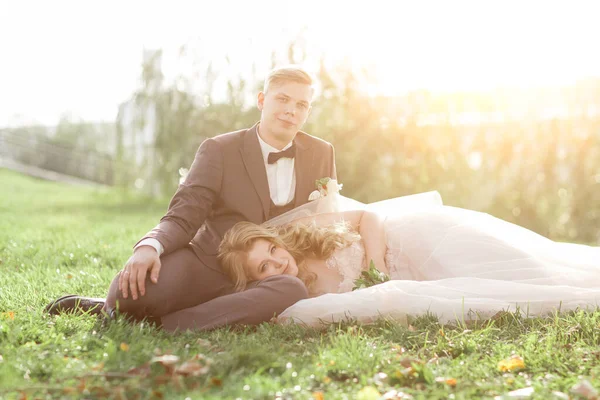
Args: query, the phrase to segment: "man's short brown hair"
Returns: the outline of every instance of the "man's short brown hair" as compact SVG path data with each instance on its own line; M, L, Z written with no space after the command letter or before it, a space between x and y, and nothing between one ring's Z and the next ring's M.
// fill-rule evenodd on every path
M305 70L299 66L295 65L289 65L287 66L279 67L272 70L266 77L264 85L263 92L266 94L270 86L279 84L290 81L305 84L312 86L314 81L311 75Z

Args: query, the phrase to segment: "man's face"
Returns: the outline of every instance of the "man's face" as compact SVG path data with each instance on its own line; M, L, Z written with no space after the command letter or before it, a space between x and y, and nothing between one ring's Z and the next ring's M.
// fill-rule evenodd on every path
M284 146L290 142L306 121L311 109L311 102L313 91L312 87L306 84L294 82L285 82L277 84L272 84L268 89L267 93L260 92L258 95L258 107L261 112L261 117L260 134L263 139L272 145L277 145Z

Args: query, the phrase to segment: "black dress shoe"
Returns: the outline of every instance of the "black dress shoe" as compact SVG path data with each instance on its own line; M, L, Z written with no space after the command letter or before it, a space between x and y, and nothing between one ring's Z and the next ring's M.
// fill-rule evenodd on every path
M87 313L93 315L100 315L106 299L100 298L92 298L75 295L67 295L62 297L61 297L47 305L44 310L51 315L57 315L63 313Z

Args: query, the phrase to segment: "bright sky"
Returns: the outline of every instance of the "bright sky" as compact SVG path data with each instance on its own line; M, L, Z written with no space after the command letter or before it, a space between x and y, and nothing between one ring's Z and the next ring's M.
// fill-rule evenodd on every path
M165 49L164 67L167 75L187 69L176 57L179 46L190 42L196 60L211 61L231 75L249 72L254 62L260 77L267 71L272 50L283 51L290 40L303 33L311 61L325 54L332 64L343 62L357 68L366 66L376 82L366 90L376 93L395 94L416 88L436 90L483 89L503 85L522 86L559 85L590 76L600 76L600 25L597 21L600 3L593 1L476 0L404 1L264 0L164 1L0 0L0 127L34 122L55 124L62 113L69 112L91 121L114 120L118 106L137 88L143 47ZM225 62L225 55L230 55L231 64Z

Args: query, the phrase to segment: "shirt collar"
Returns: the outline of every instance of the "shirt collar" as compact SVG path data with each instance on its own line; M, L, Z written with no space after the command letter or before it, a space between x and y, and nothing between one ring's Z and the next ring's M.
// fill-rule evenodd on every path
M283 151L287 149L292 146L293 142L293 141L287 144L284 148L280 150L270 145L263 140L258 133L258 129L257 131L257 135L261 149L263 157L264 162L266 165L268 161L268 157L269 153L274 152L278 152Z

